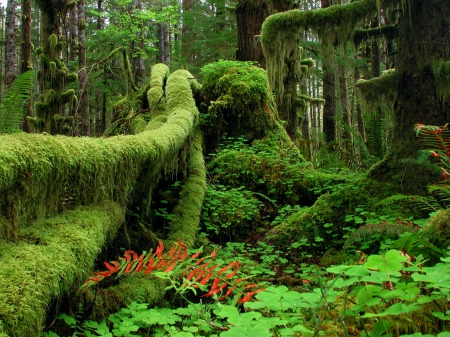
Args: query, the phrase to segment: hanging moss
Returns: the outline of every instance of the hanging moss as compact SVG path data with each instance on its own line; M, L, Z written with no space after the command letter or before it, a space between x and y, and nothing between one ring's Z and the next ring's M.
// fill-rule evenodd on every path
M450 61L438 60L440 61L435 61L431 63L433 71L437 94L440 99L444 102L450 95Z
M91 272L98 253L112 238L124 220L124 212L122 207L114 203L107 202L95 207L86 207L64 213L54 218L38 221L30 228L22 232L21 242L11 243L0 242L0 253L2 257L0 264L0 319L3 323L0 327L0 334L4 333L11 337L39 337L45 320L47 307L53 299L78 289Z
M318 32L319 37L324 45L346 42L357 23L363 18L372 13L376 14L377 8L375 1L371 0L361 0L345 5L332 6L327 8L310 11L292 10L271 15L264 21L261 31L261 41L264 54L266 58L266 68L270 84L273 89L278 102L284 95L284 87L283 83L285 74L281 70L285 68L285 59L299 59L298 50L298 41L306 30L311 28Z
M78 77L76 73L70 73L64 63L58 57L60 46L57 35L53 34L48 37L47 46L44 50L46 52L39 54L40 65L41 69L38 75L38 79L43 82L43 92L40 96L40 102L35 102L35 116L27 116L28 125L32 131L37 133L44 132L52 134L63 133L69 133L72 126L70 117L63 122L58 116L55 120L54 114L64 115L64 105L69 104L71 114L76 103L75 91L72 88L64 92L68 83L76 81ZM53 124L58 119L59 125ZM38 122L41 119L43 123Z

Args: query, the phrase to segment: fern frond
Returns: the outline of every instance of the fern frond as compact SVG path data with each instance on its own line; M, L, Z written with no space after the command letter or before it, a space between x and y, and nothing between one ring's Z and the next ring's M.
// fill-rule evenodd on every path
M31 90L34 76L33 71L29 70L18 77L17 78L4 96L0 106L0 134L7 133L11 133L20 130L24 121L27 111L25 108L27 100L31 98Z
M356 240L369 236L375 233L384 233L390 236L397 236L403 233L408 232L417 232L420 228L419 226L409 221L404 222L399 219L397 223L390 223L386 221L383 221L377 224L367 224L358 228L354 232L350 233L344 245L343 249L347 249L356 242Z
M438 185L430 185L428 186L428 190L430 194L434 195L438 202L441 207L440 209L444 208L448 208L448 206L450 203L450 186L447 184L440 184Z
M387 206L399 203L400 202L406 202L415 203L421 210L430 212L439 210L443 208L443 207L437 200L432 197L428 197L416 195L411 195L397 194L384 199L377 203L377 206Z
M417 256L421 255L428 259L434 257L438 262L441 257L445 256L445 250L440 249L435 245L426 237L422 237L423 233L417 232L419 233L413 233L410 235L404 236L396 240L393 245L394 248L400 249L406 252L412 256Z
M238 302L243 303L250 300L253 295L263 290L258 288L258 284L250 284L247 281L248 277L238 277L239 270L240 266L238 261L234 261L225 266L220 268L220 263L215 262L217 250L213 251L209 256L198 258L202 250L200 250L188 258L188 249L186 245L181 242L177 242L168 253L164 251L164 244L160 242L155 252L144 253L140 255L130 249L126 251L120 261L104 262L108 271L96 272L82 287L89 287L96 284L105 278L117 273L118 277L125 273L142 272L149 274L156 272L171 273L171 277L176 278L181 275L184 282L181 288L197 288L211 283L207 292L201 297L208 297L221 294L220 301L225 299L234 292L239 293Z

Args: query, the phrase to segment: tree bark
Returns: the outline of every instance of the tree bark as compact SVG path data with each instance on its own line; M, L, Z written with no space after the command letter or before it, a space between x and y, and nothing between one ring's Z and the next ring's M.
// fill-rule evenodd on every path
M257 61L263 69L265 67L266 62L262 50L261 44L255 41L255 36L260 35L262 23L269 14L266 1L260 0L253 1L245 0L239 0L236 9L236 18L237 22L238 38L236 56L236 60L241 61Z
M5 65L6 66L5 73L5 82L6 86L10 86L14 81L16 77L16 43L15 39L16 9L16 5L15 0L8 0L7 4L6 31L6 42Z
M69 19L70 17L69 24L69 36L70 40L69 51L69 61L76 61L76 57L78 53L78 26L79 22L78 17L78 11L76 6L72 6L69 11Z
M426 184L437 179L422 167L417 165L414 160L421 145L417 138L413 128L415 123L421 123L427 125L443 125L449 121L450 113L450 97L439 97L432 69L432 61L442 57L445 61L450 59L450 52L448 48L450 37L446 32L449 25L447 20L450 15L450 2L436 0L422 1L416 0L406 2L405 14L400 18L398 23L399 37L397 42L396 71L398 78L398 94L394 106L392 141L389 152L385 159L374 167L370 173L371 177L384 181L396 181L401 183L404 193L416 193L425 191Z
M336 75L334 70L335 66L331 57L329 51L325 51L322 68L323 74L323 97L325 100L323 111L323 131L325 136L325 140L327 143L332 142L336 140ZM325 8L329 7L334 4L334 0L321 0L321 7ZM326 46L326 48L331 48L331 46Z
M20 68L21 75L27 71L32 69L31 58L31 0L22 0L22 35L21 58L21 70ZM27 109L26 116L32 116L32 101L30 96L26 105ZM31 132L25 119L22 127L24 132Z
M90 136L90 126L89 103L87 84L86 56L86 45L85 36L86 24L84 8L85 6L85 0L78 0L77 8L78 10L78 29L79 51L78 55L79 67L79 90L80 94L79 103L79 113L81 117L82 125L82 135L86 136Z

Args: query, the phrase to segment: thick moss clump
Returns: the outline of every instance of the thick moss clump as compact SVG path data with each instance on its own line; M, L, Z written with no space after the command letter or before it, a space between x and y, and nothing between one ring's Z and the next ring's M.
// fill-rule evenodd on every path
M81 292L86 306L91 308L92 319L100 321L107 319L109 315L117 312L121 309L129 305L133 302L144 303L151 305L162 307L164 303L165 287L167 286L167 282L158 278L140 273L136 273L126 278L122 278L119 284L103 289L93 289L89 288Z
M35 103L35 117L28 116L27 121L29 126L32 131L37 133L44 132L51 134L70 134L72 130L73 116L78 100L73 89L67 89L67 84L78 80L77 74L69 72L68 68L59 58L59 53L61 50L62 46L56 34L53 34L48 37L48 41L43 42L44 46L40 51L39 58L41 68L38 73L38 78L43 84L43 92L40 96L40 101ZM69 106L69 115L65 114L64 107Z
M106 202L98 207L82 207L72 211L68 211L56 217L36 222L32 227L22 232L21 241L17 243L0 243L0 253L2 257L0 264L0 319L3 323L0 333L5 333L12 337L39 336L45 320L47 307L52 300L77 290L91 272L97 255L101 250L112 238L124 220L124 211L117 203Z
M274 128L276 121L275 107L265 71L250 62L221 61L202 67L203 84L201 90L208 102L208 109L201 115L202 121L201 125L210 147L211 142L215 145L225 133L230 136L244 135L250 139L261 138L269 131Z

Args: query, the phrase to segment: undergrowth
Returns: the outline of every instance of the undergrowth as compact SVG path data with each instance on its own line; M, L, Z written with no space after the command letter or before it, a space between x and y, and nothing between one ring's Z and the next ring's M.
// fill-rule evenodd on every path
M355 263L316 268L313 273L309 272L310 278L305 278L301 285L290 289L284 285L273 285L256 294L254 300L238 305L237 297L228 297L225 302L219 300L220 294L215 294L211 300L186 302L184 306L172 306L149 308L146 303L133 303L101 322L89 321L80 322L65 313L58 317L73 330L72 336L211 336L232 337L257 336L356 336L413 337L428 336L449 337L450 306L450 257L448 253L436 266L425 267L420 256L415 260L397 250L390 250L384 253L371 255ZM59 335L50 331L42 334L47 337L55 337ZM225 261L229 263L231 258L224 255ZM262 251L269 252L267 247L261 246Z

